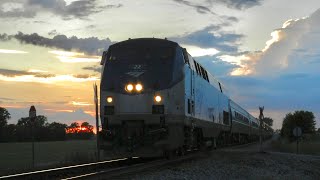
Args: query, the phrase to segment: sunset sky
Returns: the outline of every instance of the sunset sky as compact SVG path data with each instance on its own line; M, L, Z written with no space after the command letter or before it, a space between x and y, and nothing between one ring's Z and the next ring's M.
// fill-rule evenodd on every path
M91 84L100 80L100 54L112 44L130 38L150 37L165 38L175 41L185 48L207 69L225 85L229 92L230 97L254 115L258 116L259 106L265 106L264 115L274 119L274 128L280 128L285 115L296 110L308 110L315 113L318 128L320 125L320 0L154 0L0 0L0 106L8 109L12 116L8 123L16 123L19 118L28 116L28 111L31 105L35 105L38 114L47 116L50 123L54 121L66 123L88 121L94 125L93 89Z

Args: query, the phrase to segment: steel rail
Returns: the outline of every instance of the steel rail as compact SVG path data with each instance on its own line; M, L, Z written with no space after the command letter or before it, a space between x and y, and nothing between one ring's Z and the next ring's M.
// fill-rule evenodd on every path
M63 180L80 179L97 179L101 178L106 179L110 178L119 177L132 174L146 170L154 169L159 168L186 161L201 157L202 156L207 156L202 152L198 152L196 153L192 153L185 156L182 156L178 158L174 159L166 160L168 159L162 159L144 163L137 164L115 168L103 170L101 171L89 173L71 177L65 179Z
M35 171L22 173L15 174L2 176L1 175L0 179L11 178L20 178L26 176L39 174L55 172L56 171L61 171L65 170L78 168L85 167L93 166L97 165L110 163L124 161L129 159L127 158L122 158L118 159L108 160L96 162L90 163L81 164L77 165L74 165L63 167L48 169ZM139 157L133 157L133 159L137 159Z

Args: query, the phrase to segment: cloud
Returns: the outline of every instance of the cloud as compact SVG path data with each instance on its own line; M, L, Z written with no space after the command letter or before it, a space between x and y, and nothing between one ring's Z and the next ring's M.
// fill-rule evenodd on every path
M181 0L172 0L180 4L182 4L196 9L197 12L203 14L209 13L215 15L217 15L209 9L209 8L204 5L200 5L195 3L189 2L191 1Z
M79 102L73 101L69 103L72 104L74 106L92 106L93 104L92 103L84 102Z
M75 76L73 77L85 79L92 77L88 74L77 74L72 76Z
M249 8L255 6L260 5L262 0L207 0L208 3L213 4L220 4L225 5L229 8L241 10Z
M102 68L101 66L95 65L93 66L87 66L82 68L83 70L87 70L96 72L100 73Z
M0 3L0 17L5 18L19 17L32 18L36 15L36 12L34 7L28 7L27 4L28 1L26 0L20 0L22 1L14 0L12 1L8 0L2 0Z
M89 25L84 28L88 29L93 29L97 27L96 25Z
M213 48L205 48L207 49L196 47L198 46L182 45L183 47L187 49L188 53L190 53L191 56L194 57L208 56L212 56L220 52L217 49Z
M8 98L0 97L0 100L8 101L12 101L16 99Z
M0 48L0 53L9 54L24 54L29 52L17 50L2 49L1 50Z
M49 51L49 53L55 54L58 59L62 62L67 63L87 63L94 62L92 63L100 62L101 60L101 56L90 56L86 55L83 53L76 52L60 51L55 50L53 51Z
M317 47L318 41L320 38L320 8L310 16L298 19L291 19L285 22L281 28L274 30L271 34L271 39L267 41L265 46L261 51L253 52L245 52L235 56L232 55L228 56L221 56L221 60L230 61L235 58L240 67L234 70L231 74L234 75L248 75L253 74L262 76L267 75L283 74L297 71L300 73L307 71L310 73L315 73L319 71L313 65L319 63L319 59L320 51Z
M30 34L25 34L21 32L17 34L10 37L13 37L22 43L35 45L37 46L52 47L62 49L67 51L71 51L74 50L83 52L92 55L101 55L103 51L107 49L111 44L115 43L116 42L112 42L109 38L103 39L101 40L95 37L83 38L79 38L75 36L70 37L68 38L67 36L63 35L57 35L52 38L49 38L41 36L36 33Z
M236 52L223 52L211 57L213 63L209 64L210 57L200 57L199 62L204 63L209 72L219 76L218 77L228 90L230 97L244 108L258 115L258 106L264 106L268 112L264 116L271 116L275 121L275 128L280 128L284 117L288 113L297 110L306 110L311 111L316 115L317 125L319 128L320 120L320 112L318 108L320 105L320 95L319 97L320 86L319 82L320 76L319 68L320 60L320 50L318 47L318 42L320 38L320 10L316 10L311 16L298 19L291 19L283 23L283 26L275 30L271 33L271 37L260 51ZM220 66L216 65L219 61Z
M205 0L207 1L200 3L202 4L196 3L193 2L199 2L197 1L193 0L186 1L188 0L173 0L174 2L187 6L194 8L198 13L205 14L209 13L214 15L218 15L212 11L211 10L210 8L215 6L218 4L220 4L229 8L233 9L242 10L247 9L254 6L260 5L262 0Z
M51 30L53 31L48 32L48 35L51 36L59 35L59 33L55 30Z
M63 19L68 20L75 18L81 19L85 19L92 14L98 13L106 9L119 8L123 6L121 4L113 5L108 5L102 6L98 5L97 0L82 0L72 1L69 5L63 0L29 0L11 1L5 0L0 3L0 17L17 17L32 18L36 16L40 12L50 12L54 14L62 17Z
M46 73L37 71L38 72L30 71L11 70L7 69L0 69L0 81L19 82L30 82L43 83L47 84L59 82L81 82L94 81L98 81L99 79L100 78L94 76L83 74L79 75L59 75Z
M22 75L29 75L34 74L34 73L26 71L13 70L5 69L0 69L0 74L6 76L10 77Z
M194 45L203 48L214 48L218 50L218 51L227 52L235 52L238 50L239 42L243 35L237 34L227 33L223 32L219 32L220 28L219 26L212 25L210 26L204 28L204 29L187 34L178 37L174 37L170 38L172 40L177 42L181 44Z
M47 24L47 22L43 21L33 21L34 23L43 24Z

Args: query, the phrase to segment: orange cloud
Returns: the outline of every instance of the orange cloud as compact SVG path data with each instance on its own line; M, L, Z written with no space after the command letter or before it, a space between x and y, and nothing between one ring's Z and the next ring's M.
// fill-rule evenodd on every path
M86 102L81 102L71 101L70 105L71 104L75 106L89 106L94 105Z
M46 111L57 112L74 112L74 110L66 109L42 109Z

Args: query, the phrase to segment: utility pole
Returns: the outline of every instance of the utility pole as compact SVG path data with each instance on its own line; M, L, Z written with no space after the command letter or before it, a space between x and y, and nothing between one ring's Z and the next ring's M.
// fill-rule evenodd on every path
M97 141L96 139L97 143L97 161L101 160L100 159L100 155L99 142L99 122L98 107L98 101L97 86L95 82L93 86L94 92L94 99L95 105L96 121L96 137Z
M31 125L32 141L32 166L34 169L35 165L35 158L34 143L34 127L36 115L36 110L34 106L32 105L30 108L29 113L29 117L31 121Z
M260 142L260 152L263 152L262 145L262 124L264 117L263 113L264 107L265 106L261 107L259 106L260 113L259 117L260 123L260 129L259 127L260 134L259 132L260 136L259 138Z

